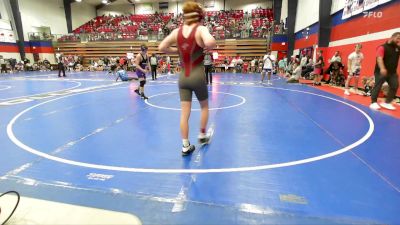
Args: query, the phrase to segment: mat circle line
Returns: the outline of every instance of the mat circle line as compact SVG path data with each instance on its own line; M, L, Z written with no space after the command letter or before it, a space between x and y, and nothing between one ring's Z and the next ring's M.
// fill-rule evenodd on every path
M54 161L66 164L88 168L115 171L139 173L149 173L172 174L195 174L218 173L247 172L287 167L309 163L336 156L344 153L362 144L371 137L375 127L373 120L369 115L359 108L346 102L327 96L310 92L297 90L273 87L266 87L258 86L259 88L274 89L308 94L321 97L341 103L350 107L361 113L367 120L369 124L369 129L360 139L353 143L337 150L321 155L303 159L281 163L269 164L258 166L237 167L227 168L195 169L165 169L143 168L138 168L115 166L102 165L90 163L86 163L72 160L65 159L51 155L45 153L24 144L14 135L13 127L16 121L25 113L39 106L65 98L77 95L95 92L110 90L121 88L127 88L125 87L118 87L102 89L68 95L46 101L32 106L22 111L12 118L7 125L7 135L12 142L24 150L41 157ZM242 86L245 87L257 87L255 86Z

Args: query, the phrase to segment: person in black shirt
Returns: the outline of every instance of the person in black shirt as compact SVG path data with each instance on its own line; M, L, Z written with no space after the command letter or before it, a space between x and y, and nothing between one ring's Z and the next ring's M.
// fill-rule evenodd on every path
M11 68L11 70L12 74L15 70L16 64L17 64L17 60L14 58L10 58L9 60Z
M65 67L63 62L63 58L61 55L58 60L58 71L59 69L58 73L58 77L61 77L61 72L63 73L63 77L66 77L65 72Z
M314 82L313 84L317 86L320 86L321 84L321 75L323 74L324 60L322 56L323 51L321 49L317 54L317 59L315 64L314 65Z
M24 58L23 61L25 65L30 63L30 60L26 58Z
M371 93L371 102L370 108L376 110L380 109L382 107L386 109L393 110L397 110L391 103L395 96L399 85L397 70L400 53L400 32L395 32L387 42L377 48L377 58L376 62L374 76L375 74L375 85ZM377 103L377 99L382 86L386 81L389 86L389 90L386 97L386 101L379 104Z
M45 58L43 61L43 64L46 70L51 70L51 65L49 61Z

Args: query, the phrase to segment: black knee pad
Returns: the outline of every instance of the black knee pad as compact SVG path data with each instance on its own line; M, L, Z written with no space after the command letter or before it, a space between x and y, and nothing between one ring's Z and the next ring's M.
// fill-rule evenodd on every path
M144 80L140 81L140 87L145 87L143 86L147 83L145 82L147 81Z

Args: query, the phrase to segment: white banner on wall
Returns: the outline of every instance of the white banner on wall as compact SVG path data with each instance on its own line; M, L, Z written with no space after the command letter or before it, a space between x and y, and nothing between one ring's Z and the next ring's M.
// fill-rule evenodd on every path
M392 0L379 0L379 4L383 4L388 2Z
M10 30L0 29L0 42L2 42L15 43L16 41L14 34L14 32Z
M12 30L12 28L9 20L0 19L0 29L11 30Z
M207 8L214 8L215 4L215 0L204 0L203 3L204 7Z
M369 10L379 5L379 0L364 0L364 10Z
M352 9L352 0L346 0L345 5L343 11L342 20L345 19L349 18L351 17Z
M372 9L378 6L378 5L386 3L392 1L390 0L346 0L345 5L343 10L342 19L343 20L359 14L363 12L363 11L367 11Z
M356 0L357 1L353 1L352 7L351 12L352 10L352 16L362 13L364 10L364 1Z
M144 3L137 6L141 6L140 7L140 8L138 7L138 12L141 14L149 14L153 13L153 4L151 3Z

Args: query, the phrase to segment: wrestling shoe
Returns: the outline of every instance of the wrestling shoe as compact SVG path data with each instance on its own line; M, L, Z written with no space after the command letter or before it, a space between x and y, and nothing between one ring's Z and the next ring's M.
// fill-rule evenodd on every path
M378 103L374 102L376 103L372 103L369 107L374 110L378 110L381 109L381 108Z
M208 134L199 134L198 139L198 143L201 145L205 145L209 143L210 139L210 135Z
M145 93L142 93L141 96L142 99L147 100L149 98L143 94Z
M396 109L392 104L383 102L379 105L382 107L389 110L396 110Z
M183 146L182 149L182 156L186 156L191 154L194 150L195 152L195 147L194 145L190 145L190 144L186 147Z
M141 95L139 91L139 89L136 89L134 92L139 95Z

